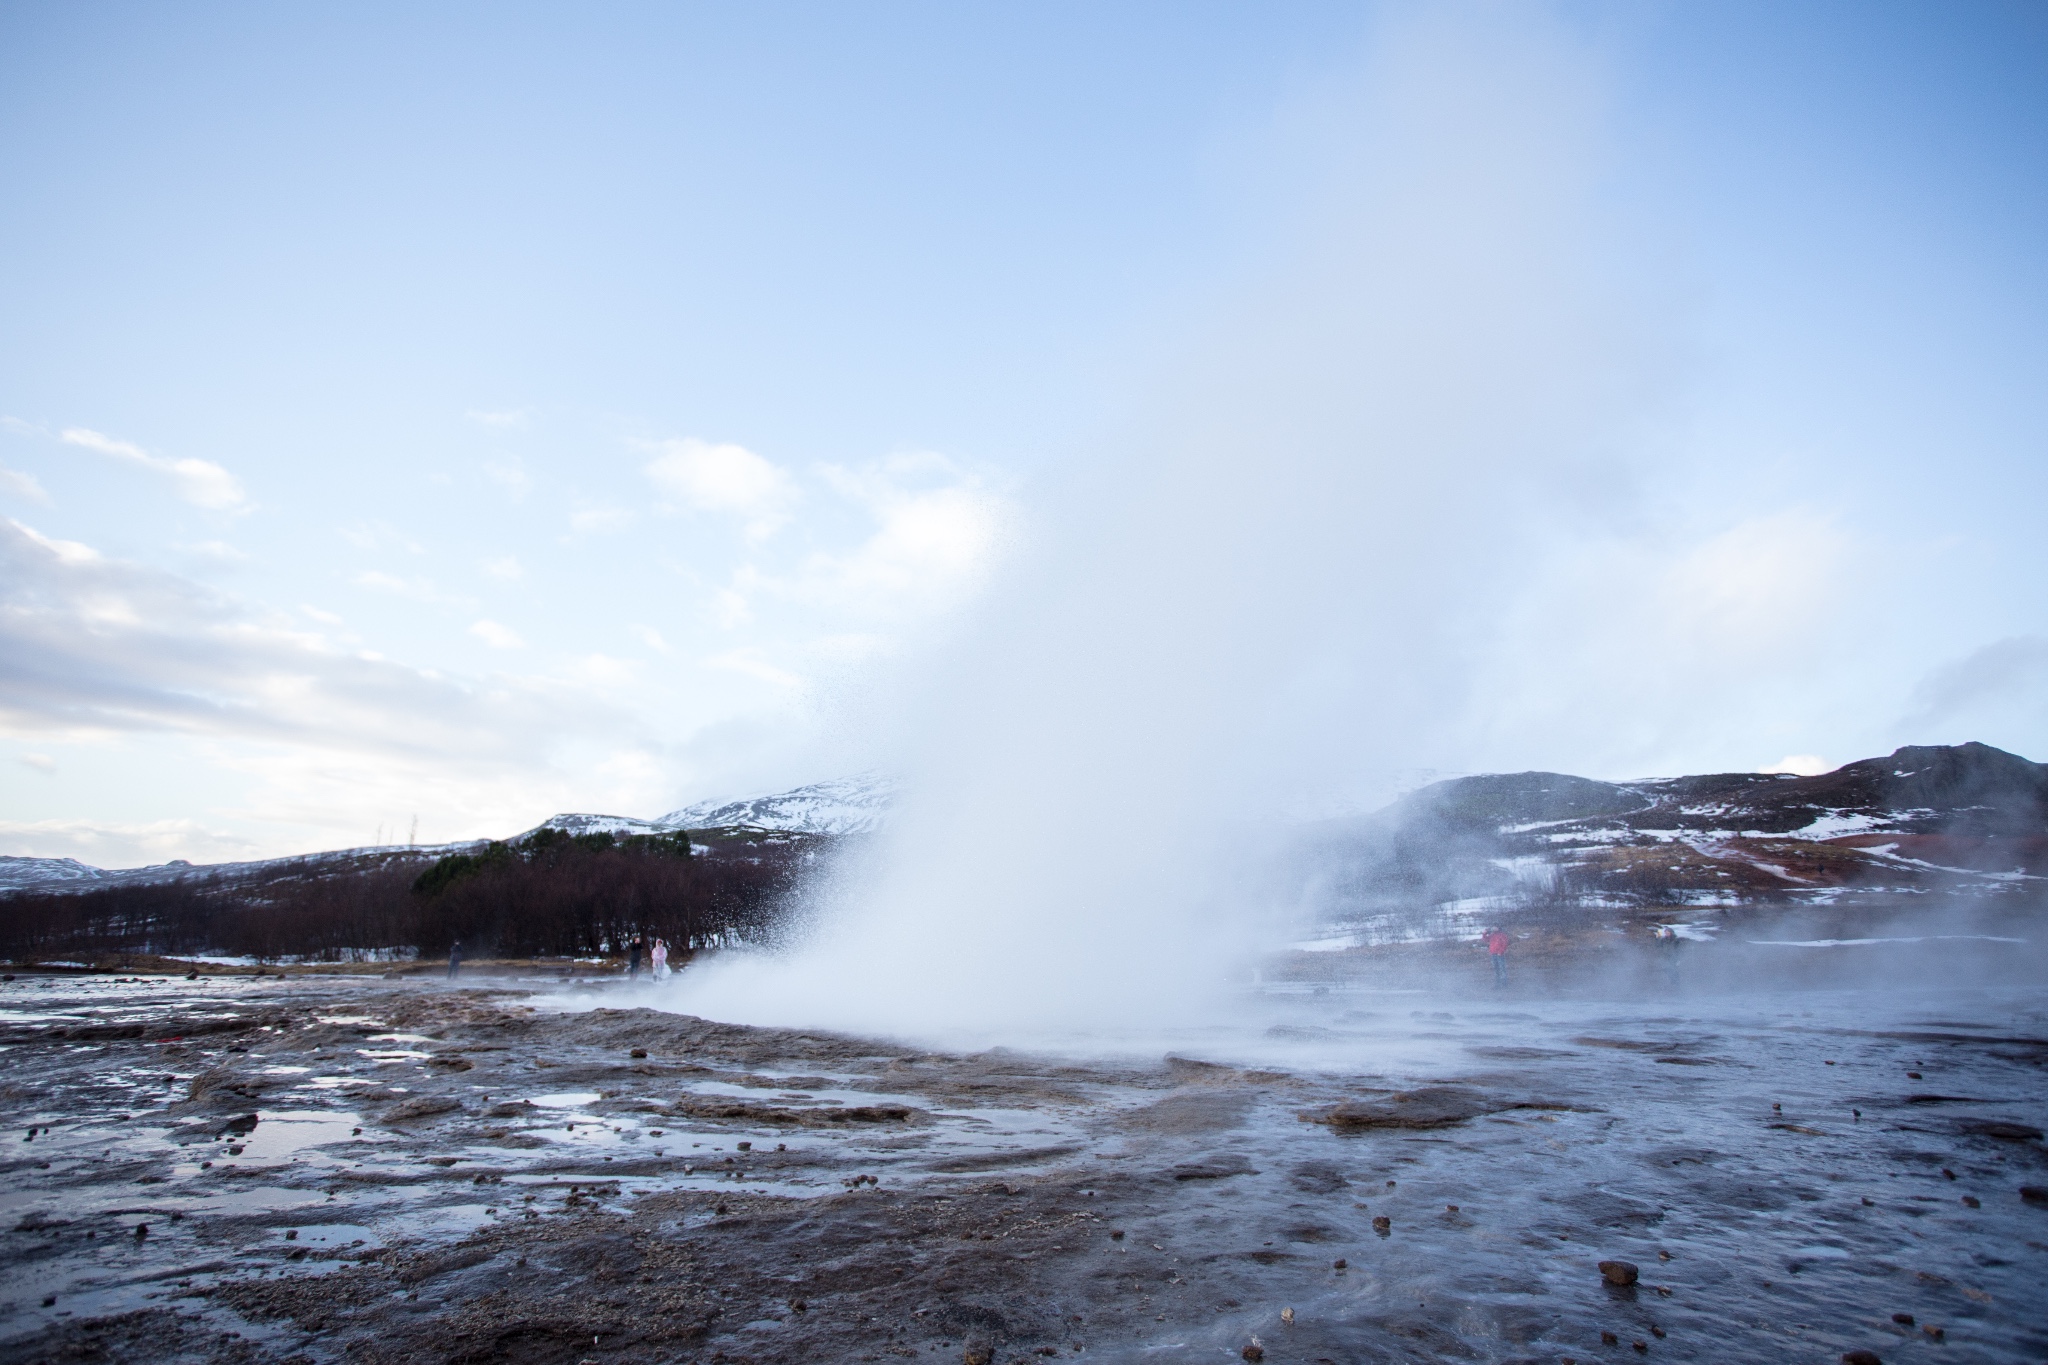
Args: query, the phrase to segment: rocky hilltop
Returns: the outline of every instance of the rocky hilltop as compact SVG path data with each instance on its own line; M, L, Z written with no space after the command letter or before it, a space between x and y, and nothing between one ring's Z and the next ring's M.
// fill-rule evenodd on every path
M1610 783L1545 771L1475 776L1432 784L1365 818L1321 825L1299 847L1306 866L1316 870L1323 916L1336 919L1430 906L1481 913L1511 902L1592 905L1722 906L1769 900L1824 903L1847 894L2025 894L2048 882L2048 767L1978 742L1954 746L1912 746L1812 777L1741 772Z

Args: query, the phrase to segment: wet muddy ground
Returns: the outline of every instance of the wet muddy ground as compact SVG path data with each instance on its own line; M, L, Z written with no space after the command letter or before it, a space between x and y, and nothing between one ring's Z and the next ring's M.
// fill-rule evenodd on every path
M1226 1028L1122 1045L1123 1056L944 1052L836 1036L723 1025L641 1007L627 990L343 977L17 977L0 992L0 1361L1035 1361L1802 1361L1868 1350L1885 1362L2048 1360L2048 1190L2048 1152L2048 995L2016 987L1566 1001L1505 992L1458 1002L1395 987L1267 995ZM1634 1284L1609 1284L1600 1262L1633 1263Z

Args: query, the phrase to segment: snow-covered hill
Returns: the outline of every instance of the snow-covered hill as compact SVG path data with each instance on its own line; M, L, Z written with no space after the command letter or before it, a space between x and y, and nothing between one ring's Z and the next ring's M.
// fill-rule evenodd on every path
M738 828L833 835L867 832L879 824L898 788L892 780L873 774L816 783L781 792L697 803L653 820L591 813L558 813L514 838L521 838L547 826L580 835L606 831L620 837L668 833L684 829ZM475 850L483 840L430 846L383 846L343 849L261 861L196 866L184 861L131 869L102 869L73 859L0 856L0 893L29 890L84 891L101 887L171 881L182 876L257 877L284 864L372 861L395 854L435 856Z
M881 822L898 791L898 783L882 775L868 774L812 784L786 791L723 801L704 801L663 816L657 823L668 829L685 828L740 827L834 835L869 832Z

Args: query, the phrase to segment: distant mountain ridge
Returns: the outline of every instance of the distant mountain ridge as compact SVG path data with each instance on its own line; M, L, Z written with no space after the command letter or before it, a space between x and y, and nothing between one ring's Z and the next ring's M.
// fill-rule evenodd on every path
M1811 777L1740 772L1614 783L1544 772L1472 776L1431 784L1364 818L1326 823L1307 838L1301 855L1325 876L1325 916L1340 917L1392 907L1468 903L1545 891L1592 902L1715 905L1770 898L1820 901L1854 891L2004 893L2048 880L2048 767L1979 742L1952 746L1909 746Z
M513 837L522 838L542 828L558 828L577 835L604 832L620 836L670 833L681 830L730 829L836 836L869 832L881 822L898 788L894 780L880 774L865 774L731 800L700 802L652 820L590 813L560 813ZM194 866L184 861L127 869L102 869L71 858L0 857L0 893L26 890L61 891L86 890L103 886L161 882L200 872L211 876L253 874L284 864L310 861L331 862L371 859L398 853L435 855L472 850L488 841L474 840L431 846L383 845L339 850L267 860Z

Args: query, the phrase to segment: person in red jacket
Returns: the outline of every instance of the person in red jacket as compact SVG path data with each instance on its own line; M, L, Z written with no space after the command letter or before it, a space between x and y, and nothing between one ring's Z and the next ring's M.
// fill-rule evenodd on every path
M1505 986L1507 977L1505 961L1509 943L1508 937L1502 929L1496 927L1489 930L1484 939L1493 965L1496 985Z

